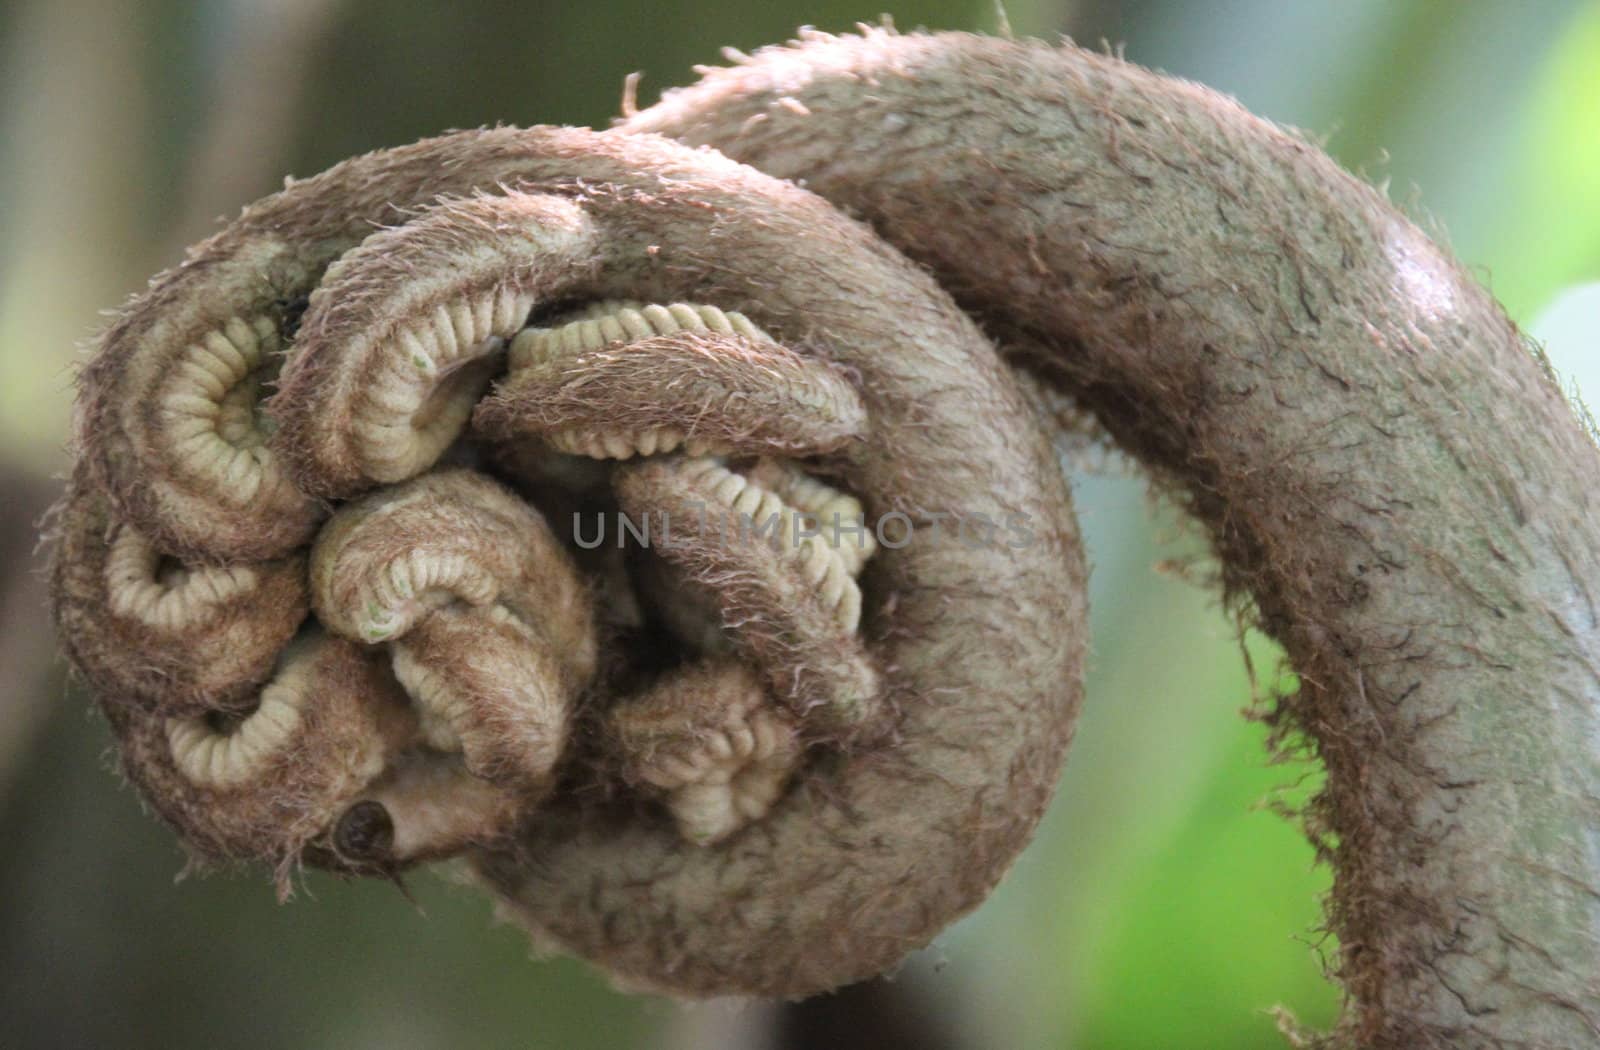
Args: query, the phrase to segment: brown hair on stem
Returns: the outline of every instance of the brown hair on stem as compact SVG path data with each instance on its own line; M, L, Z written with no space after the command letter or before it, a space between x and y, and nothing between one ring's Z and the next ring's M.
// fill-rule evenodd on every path
M1600 621L1593 596L1600 576L1600 518L1591 505L1600 456L1548 369L1483 288L1370 186L1341 170L1318 148L1207 89L1075 48L953 34L905 36L869 29L856 36L811 35L716 71L622 124L617 133L665 133L796 180L860 217L922 264L1011 347L1014 362L1075 399L1210 531L1227 594L1285 648L1300 685L1267 713L1281 739L1304 738L1328 767L1328 786L1307 814L1308 829L1335 873L1327 923L1340 942L1336 971L1351 1001L1333 1042L1371 1047L1569 1047L1600 1039L1600 748Z
M272 459L313 506L335 510L315 542L310 581L317 618L358 645L401 713L373 762L278 853L374 874L460 849L538 938L592 958L622 982L685 994L807 995L884 971L984 898L1030 836L1052 788L1078 707L1083 571L1064 483L1028 404L980 331L923 272L814 196L714 155L659 140L544 128L463 133L353 160L255 205L127 309L83 378L83 440L104 489L149 469L96 436L126 395L118 361L164 353L173 318L240 316L270 296L310 302L285 352L277 392L259 410ZM874 556L864 587L852 579L862 561L811 540L792 550L736 547L685 566L722 604L740 668L674 645L664 623L602 639L596 695L551 708L567 721L549 766L520 771L501 749L529 690L497 693L507 676L455 661L501 628L545 643L555 664L572 654L550 631L588 609L530 581L514 550L542 528L534 510L497 509L456 490L490 483L433 464L478 462L476 443L544 442L540 406L564 399L559 428L702 428L730 452L791 457L846 491L868 515L898 514L913 528L945 513L1031 522L1033 544L976 552L940 533ZM679 767L710 780L662 788L629 763L639 737L574 731L627 697L673 684L704 694L705 716L680 728L749 767ZM550 387L513 371L471 429L470 404L523 324L573 303L640 302L639 315L678 326L579 349ZM256 537L207 536L200 507L120 501L116 512L149 521L162 549L229 565L288 554L314 537L317 526L287 528L263 505ZM623 502L644 513L691 477L657 452L616 483ZM584 784L617 768L635 770L617 790L675 791L680 827ZM722 472L707 494L732 501L793 508L743 475ZM701 788L740 784L719 817ZM797 498L821 495L778 472L772 478ZM585 746L621 747L584 771ZM204 830L205 814L182 808L180 826ZM151 783L158 805L189 789ZM125 710L85 666L117 719ZM434 546L443 553L420 567L412 552ZM754 621L788 616L787 634ZM293 793L271 784L258 802ZM800 738L819 751L799 764ZM364 521L394 519L368 535Z
M1033 832L1073 730L1083 652L1083 562L1041 414L971 319L1000 336L1014 365L1084 408L1211 532L1226 592L1284 645L1301 685L1270 712L1280 735L1304 734L1330 773L1308 824L1337 875L1328 913L1351 1006L1331 1042L1377 1047L1580 1046L1600 1033L1600 855L1593 849L1600 784L1600 624L1591 595L1600 544L1588 493L1600 459L1548 373L1487 294L1386 202L1311 146L1205 90L1078 50L970 36L814 35L718 71L609 132L505 128L460 134L352 160L255 205L127 308L84 373L78 432L93 494L158 552L194 565L285 558L312 541L326 502L403 481L486 440L522 475L603 500L600 480L552 456L547 439L642 465L606 469L621 504L640 512L695 496L802 499L762 473L661 457L662 450L703 427L727 453L774 454L843 487L873 521L901 514L915 541L879 550L859 582L817 553L714 546L693 532L675 567L717 597L737 668L649 622L602 640L600 689L569 713L609 728L584 734L631 788L678 791L712 768L687 759L653 770L651 699L689 690L673 747L719 735L735 761L758 755L751 713L774 708L813 749L734 824L725 793L674 809L679 827L572 774L559 783L496 785L492 746L443 716L428 727L391 680L407 721L340 816L304 803L286 831L232 816L230 796L172 780L172 737L151 734L147 677L117 678L96 656L115 629L75 622L69 582L95 546L60 547L58 615L126 741L132 769L193 838L274 857L327 851L359 871L466 847L483 879L539 939L591 958L626 984L686 994L805 995L882 972L983 898ZM486 583L407 621L424 635L401 646L402 676L425 693L459 637L449 625L495 607ZM475 411L512 343L580 305L613 302L587 317L568 354L513 353L512 372ZM1030 543L974 548L934 521L1024 521ZM676 332L604 329L617 308L675 322ZM855 711L826 680L846 665L863 669ZM694 328L706 309L747 318L751 331ZM221 711L234 688L186 683ZM258 385L282 365L278 394L258 406ZM872 223L862 227L788 178ZM312 798L286 781L270 797Z

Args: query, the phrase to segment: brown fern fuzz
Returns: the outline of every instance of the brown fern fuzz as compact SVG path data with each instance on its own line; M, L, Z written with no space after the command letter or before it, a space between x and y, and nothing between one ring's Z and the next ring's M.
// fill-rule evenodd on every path
M839 739L884 730L880 675L854 636L861 614L861 595L845 561L818 537L799 538L793 513L775 494L708 459L660 459L621 472L617 481L623 510L654 529L652 544L707 594L714 595L734 645L764 674L770 688L816 731Z
M258 790L197 788L196 768L130 730L125 747L149 792L182 817L228 852L308 860L366 873L470 849L476 869L537 936L592 959L621 981L687 994L806 995L884 971L983 899L1033 832L1072 732L1082 654L1082 566L1066 493L1048 443L1007 372L974 324L917 268L806 191L670 142L568 130L510 128L464 133L350 161L255 205L134 302L108 335L107 350L160 337L166 317L247 315L262 289L247 277L264 244L286 268L274 291L310 300L283 360L266 446L329 521L314 538L309 581L316 618L392 702L369 750L322 751L294 750L319 768L248 764ZM664 684L662 667L694 673L697 654L593 648L588 581L530 571L528 549L551 539L538 514L495 483L436 463L473 464L480 433L461 433L471 400L525 321L571 303L710 304L748 319L750 331L682 328L583 360L600 378L569 418L584 425L625 417L636 400L669 404L644 422L750 441L749 450L807 460L803 468L851 493L868 516L897 515L917 542L878 551L861 585L827 544L806 544L798 561L735 548L702 582L743 596L722 607L785 617L800 634L829 640L813 653L877 675L836 727L800 726L822 754L792 769L784 721L800 722L837 668L804 666L801 640L749 623L739 661L770 695L758 715L738 696L725 746L763 771L726 800L746 832L704 821L703 798L686 809L696 845L646 807L615 806L584 786L620 765L616 737L580 735L618 700L543 688L604 665L600 690ZM968 520L1026 518L1037 543L972 550L923 527L946 513ZM284 555L307 540L264 523L256 546L198 544L211 562ZM185 730L183 754L234 754L209 736L235 728L213 716ZM699 492L671 477L632 494L641 512ZM86 420L96 418L111 365L86 370ZM284 829L256 818L298 797L315 800ZM613 610L633 596L611 575L595 586ZM883 726L870 745L853 733L860 722ZM108 713L126 722L135 710L111 696ZM779 688L762 661L799 677ZM797 616L770 600L780 591L800 603ZM528 469L561 490L561 469ZM671 631L634 623L669 648Z
M594 252L592 225L576 205L555 197L514 194L444 202L405 226L376 233L331 266L314 293L302 325L297 353L286 368L272 408L281 421L273 442L305 489L326 496L348 496L379 483L402 481L429 468L466 425L477 400L499 367L505 339L519 331L539 298L583 275Z
M428 615L403 637L391 643L395 674L421 713L425 740L437 750L462 753L465 772L483 780L518 788L526 806L553 783L553 772L566 744L578 684L550 643L536 628L522 621L502 604L481 611L453 604Z
M78 441L86 461L122 516L166 550L194 559L252 559L282 554L308 537L320 515L319 508L293 485L277 456L266 446L273 425L259 407L264 385L275 376L282 351L286 307L305 278L305 269L282 244L254 239L240 247L233 266L211 277L226 293L174 305L142 325L125 318L106 332L100 353L83 374L78 416Z
M403 698L377 660L349 643L313 634L288 647L275 676L260 692L255 708L228 726L217 726L204 717L168 717L131 708L113 694L101 694L102 706L118 738L123 769L156 810L203 861L260 860L274 865L282 881L311 839L325 832L350 799L382 771L391 752L403 739L406 716Z
M778 459L762 459L746 472L751 481L776 495L796 511L800 519L796 529L815 536L842 559L848 575L856 577L879 547L875 537L877 523L869 523L859 500L815 478L791 464Z
M668 675L649 690L618 705L609 718L609 727L624 762L624 777L663 792L681 834L687 841L704 846L714 845L765 816L782 793L798 767L801 749L794 721L771 702L759 678L747 667L733 661L710 662Z
M974 327L921 271L797 187L648 136L652 131L718 147L835 200L928 267L1050 386L1074 393L1211 528L1231 592L1250 596L1262 627L1285 644L1303 685L1274 715L1280 731L1305 730L1330 768L1312 824L1338 871L1330 912L1351 1005L1336 1041L1383 1048L1589 1045L1600 1028L1597 695L1599 537L1590 494L1600 457L1534 356L1489 297L1393 209L1309 146L1202 89L1072 49L970 37L869 33L770 50L670 97L613 133L502 129L446 137L353 160L256 204L126 308L83 373L76 432L94 493L158 551L191 566L284 557L309 541L324 508L307 496L341 497L425 470L456 432L525 302L531 316L569 301L714 302L850 379L869 426L805 466L857 496L871 519L900 514L914 542L884 545L862 583L862 636L898 718L893 745L809 763L751 832L698 848L661 822L634 822L559 793L537 811L417 739L448 740L449 720L424 730L401 700L400 753L333 818L355 743L313 768L267 763L262 795L194 785L146 700L101 691L133 775L202 850L278 858L324 849L359 870L476 847L478 870L541 940L587 955L625 982L687 994L803 995L883 971L983 898L1033 830L1071 733L1082 654L1082 572L1065 494L1027 404ZM318 668L358 693L364 667L374 694L401 695L383 655L345 643ZM276 337L294 396L253 409ZM402 372L407 334L449 348L447 367ZM967 547L950 524L1004 523L1014 545ZM299 307L334 261L356 246L309 312L310 335L290 337ZM546 480L563 473L522 448L499 453ZM190 724L183 754L222 753ZM296 491L268 481L274 455Z
M1301 685L1272 715L1280 735L1304 732L1328 766L1328 789L1311 812L1311 829L1336 870L1328 915L1350 1004L1334 1042L1374 1048L1592 1046L1600 1029L1600 855L1597 851L1600 626L1590 597L1600 576L1600 521L1592 501L1600 456L1545 367L1485 290L1383 198L1311 145L1203 88L1081 50L960 35L813 35L719 71L627 122L621 133L667 133L795 180L870 221L882 235L928 266L1050 385L1074 395L1211 530L1228 591L1251 602L1261 628L1285 645Z
M510 375L476 411L475 426L486 435L504 442L538 434L559 450L602 459L671 452L682 445L690 455L739 453L797 455L835 451L864 431L866 420L859 398L843 377L823 363L806 358L778 344L739 313L688 303L641 305L605 303L554 329L526 329L512 345Z
M762 458L739 472L744 482L734 481L731 472L708 460L695 469L703 475L717 473L716 484L698 494L690 493L690 507L696 514L687 522L678 518L679 538L684 528L710 524L715 542L725 535L747 542L745 557L755 556L751 564L767 563L766 572L786 561L805 584L808 602L815 602L823 614L814 618L828 633L857 631L860 614L860 589L852 584L878 547L859 500L783 461ZM664 625L690 652L701 655L726 654L733 651L724 611L731 615L735 629L742 617L737 609L721 601L715 588L688 578L665 558L646 559L637 571L638 598L659 615ZM671 517L659 509L645 512L644 525L657 521L663 528L663 545L672 540ZM857 687L872 688L870 673L857 680ZM764 555L750 541L760 541L770 549ZM822 548L835 557L818 559Z
M463 753L467 773L533 793L547 786L565 743L574 696L595 673L597 647L593 611L586 585L542 518L509 492L484 477L464 470L430 474L348 505L325 528L312 555L313 598L320 618L333 630L359 642L390 644L396 676L418 706L424 736L436 749Z
M1037 818L1069 732L1082 639L1060 625L1079 623L1081 571L1061 480L1019 394L966 320L900 260L861 239L859 228L809 204L810 198L701 156L706 167L650 190L652 254L619 258L642 281L603 289L637 299L722 302L745 313L783 345L816 345L851 375L870 419L868 440L824 459L875 516L895 511L924 526L933 512L999 520L1018 514L1034 525L1033 542L1018 550L973 550L930 531L899 551L879 553L873 575L887 604L863 615L868 637L882 637L873 659L892 671L883 694L901 715L896 745L840 764L820 763L761 820L762 830L710 848L685 848L670 829L540 821L528 826L518 850L486 861L485 872L540 936L599 960L623 980L686 994L802 994L878 971L984 895ZM992 728L964 757L932 743L977 707L996 713L978 718ZM731 898L705 899L694 886L761 886L750 900L784 900L782 907L734 914ZM622 221L634 198L621 186L617 199L588 198L590 213ZM603 147L639 159L660 149L656 142L612 140ZM987 770L1006 769L1004 797L974 791ZM978 832L944 837L955 826Z
M233 567L187 566L162 556L133 526L116 521L93 486L81 480L73 485L60 510L53 587L57 622L69 656L92 686L170 716L197 715L213 709L236 710L267 678L281 652L309 612L303 556Z

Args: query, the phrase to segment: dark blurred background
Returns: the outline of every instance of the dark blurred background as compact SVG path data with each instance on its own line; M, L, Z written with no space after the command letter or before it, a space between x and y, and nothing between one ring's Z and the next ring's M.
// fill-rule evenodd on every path
M0 693L0 1045L5 1047L768 1048L842 1045L841 1030L878 1046L1066 1048L1279 1047L1274 1008L1326 1026L1339 1006L1320 969L1331 947L1315 930L1327 876L1283 809L1316 788L1314 769L1266 760L1263 729L1240 716L1254 694L1283 685L1272 645L1249 637L1254 686L1228 618L1209 595L1149 567L1199 548L1132 477L1081 472L1074 478L1093 562L1094 656L1087 711L1058 797L1036 842L992 901L882 983L795 1012L725 1003L690 1007L618 994L574 961L531 961L521 933L493 923L488 902L439 873L413 879L414 905L389 886L310 877L309 892L279 907L264 875L181 881L179 848L107 770L108 734L54 660L31 535L62 468L75 352L100 316L243 203L353 153L484 122L603 124L617 111L625 74L642 71L641 105L729 46L747 49L786 38L801 23L837 31L880 14L882 0L754 4L729 0L589 0L581 4L468 0L9 0L0 4ZM1006 5L1014 32L1123 46L1131 59L1232 92L1257 113L1309 130L1448 241L1546 344L1563 373L1600 388L1600 2L1238 1L1024 0ZM990 0L915 0L890 8L898 26L996 31L1000 17Z

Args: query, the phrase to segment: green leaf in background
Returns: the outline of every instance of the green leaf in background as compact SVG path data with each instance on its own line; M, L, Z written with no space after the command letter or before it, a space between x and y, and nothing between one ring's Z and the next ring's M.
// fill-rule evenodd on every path
M1143 484L1136 479L1087 477L1074 484L1091 560L1091 664L1085 707L1065 774L1037 841L988 905L940 944L947 968L935 979L968 997L975 1046L1137 1048L1229 1046L1230 1050L1281 1050L1284 1042L1267 1010L1284 1005L1309 1026L1332 1024L1339 998L1310 942L1329 879L1298 826L1264 807L1269 800L1298 805L1320 782L1307 763L1271 764L1264 727L1240 716L1253 692L1234 626L1211 592L1149 568L1162 558L1190 558L1202 551L1198 536L1181 531L1169 507L1150 515ZM1288 685L1272 678L1282 655L1272 643L1253 635L1248 645L1261 690Z
M1489 284L1514 317L1525 323L1564 286L1600 276L1600 3L1591 2L1577 15L1548 56L1529 100L1524 143L1501 214L1491 256L1495 261Z

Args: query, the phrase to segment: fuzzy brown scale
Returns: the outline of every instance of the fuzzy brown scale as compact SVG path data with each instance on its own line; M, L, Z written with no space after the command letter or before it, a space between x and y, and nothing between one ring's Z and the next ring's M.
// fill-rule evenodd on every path
M405 863L468 849L481 876L538 937L589 957L621 981L685 994L808 994L882 972L983 899L1030 836L1052 787L1075 718L1082 653L1082 565L1063 481L1025 401L978 328L916 267L810 194L718 157L651 138L509 128L461 134L355 159L257 204L134 302L107 334L102 360L85 371L85 433L110 418L128 348L157 346L189 317L246 317L265 299L310 299L269 402L267 445L305 496L336 501L378 489L335 513L317 538L311 573L315 610L400 713L371 760L295 824L292 836L245 820L214 836L204 807L227 807L211 771L280 769L256 763L276 737L256 730L231 743L188 728L167 749L129 737L145 786L200 848L230 855L255 826L257 855L385 874ZM590 608L594 593L558 585L570 600L539 595L517 554L517 511L472 497L460 472L429 470L464 428L471 400L527 317L565 302L722 303L771 338L692 332L605 350L584 362L603 382L562 422L591 429L616 420L670 373L686 380L678 408L748 448L798 458L854 495L867 513L1029 515L1043 541L1024 550L973 552L936 535L875 556L867 594L815 544L799 563L738 547L725 557L698 543L702 584L731 596L725 609L786 617L795 637L744 622L740 662L786 709L757 717L748 690L729 693L713 748L734 758L788 762L784 721L829 753L729 800L761 834L682 833L664 821L632 819L581 791L550 793L543 763L565 758L558 733L533 771L501 749L526 723L499 718L541 689L491 696L514 680L548 681L549 663L485 674L450 663L478 627L551 641L553 627ZM655 456L612 479L640 511L698 494L671 459ZM183 541L195 559L259 559L294 551L310 534L265 521L252 543ZM300 790L272 772L253 801L272 807ZM814 697L861 700L830 727ZM346 700L353 679L308 710L306 725ZM279 726L281 706L264 704L239 726ZM973 723L987 728L963 750L949 747ZM509 406L516 396L514 375L494 395ZM423 567L413 557L425 546L443 551ZM354 554L352 574L328 570Z

